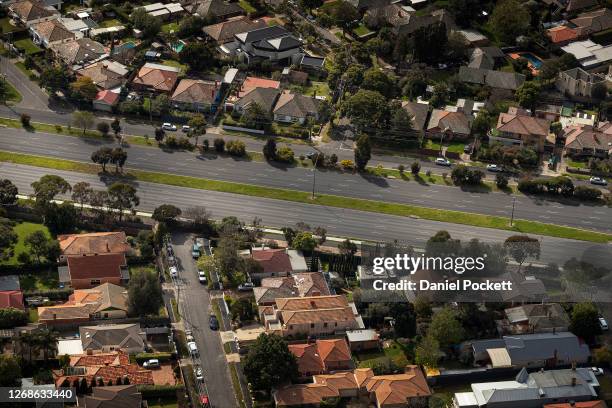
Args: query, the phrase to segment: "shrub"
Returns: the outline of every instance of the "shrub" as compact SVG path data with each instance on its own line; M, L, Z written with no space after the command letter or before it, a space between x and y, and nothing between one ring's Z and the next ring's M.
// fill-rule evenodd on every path
M203 142L202 146L203 146L204 151L208 151L210 147L210 143L208 139L204 139Z
M418 161L414 161L411 165L411 173L416 176L417 175L419 174L421 167Z
M509 180L507 175L501 173L497 173L495 182L496 182L497 187L501 189L505 189L508 185Z
M31 116L27 114L23 113L20 116L20 120L22 124L23 127L30 127Z
M2 308L0 311L0 329L6 329L24 325L28 322L28 316L25 311L14 308Z
M354 167L354 162L351 160L347 159L340 161L340 164L342 168L347 170L351 169L351 171Z
M229 154L233 156L242 157L246 155L246 148L245 143L239 140L231 140L227 142L226 146L225 146L228 153Z
M405 166L401 164L397 166L398 172L399 170L400 176L405 170Z
M574 190L574 195L578 200L592 201L597 200L601 198L602 194L601 190L593 187L581 185L582 186L577 186Z
M334 152L329 158L329 164L331 167L335 167L338 161L338 157Z
M458 166L453 169L451 173L451 177L453 181L456 185L476 185L480 184L484 175L483 171L470 169L465 166Z
M289 147L288 146L284 146L277 149L276 156L276 160L280 162L288 163L292 163L294 160L294 154L293 150Z
M97 129L101 134L103 136L107 136L109 132L110 128L110 125L106 122L99 122L97 125Z
M220 138L215 138L213 142L214 147L215 151L219 153L223 153L225 150L225 143L224 139Z

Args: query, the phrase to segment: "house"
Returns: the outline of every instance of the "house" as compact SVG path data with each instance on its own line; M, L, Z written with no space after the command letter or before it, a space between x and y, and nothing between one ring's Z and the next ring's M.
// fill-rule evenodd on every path
M279 122L304 124L308 118L313 118L315 121L318 120L318 110L320 101L315 98L293 93L283 92L279 97L273 109L274 120Z
M381 346L379 333L375 330L371 329L364 329L360 330L354 330L346 331L346 335L351 349L353 351L358 351L378 349Z
M302 41L297 38L284 28L277 25L267 27L260 28L236 34L234 35L235 41L231 47L235 55L247 63L266 60L276 63L284 63L290 66L294 59L301 56Z
M163 20L167 20L172 18L176 18L185 12L185 11L180 3L162 3L158 2L142 6L142 7L147 13L148 15L159 18Z
M127 290L123 287L107 283L105 283L97 287L90 289L78 289L70 296L68 301L62 305L38 307L39 323L49 325L69 325L82 323L100 319L119 319L127 317L128 307L128 299Z
M108 352L120 350L128 354L145 352L145 333L141 328L139 324L109 324L107 325L85 326L79 326L79 332L83 350L88 352L92 351L97 352Z
M63 266L58 269L60 282L75 289L85 289L94 287L104 283L111 283L115 285L125 285L129 280L129 273L125 256L123 253L104 253L92 255L84 254L78 256L69 256L67 259L67 266Z
M114 108L118 105L120 98L120 94L109 90L103 90L98 92L95 98L92 102L93 104L93 109L106 112L113 112Z
M112 385L119 379L127 378L130 385L154 385L154 378L151 370L145 369L138 365L129 362L129 355L122 352L112 352L114 353L91 354L78 355L70 357L69 367L57 370L52 370L52 373L56 387L67 387L84 380L88 386L93 383L99 385L101 382L105 387L99 387L105 389L107 385Z
M126 233L122 232L104 232L77 234L71 234L59 235L57 238L59 242L61 253L59 260L64 263L68 257L75 255L88 255L108 253L122 253L127 255L131 253L131 248L127 240Z
M592 400L597 397L598 382L592 371L588 368L580 368L560 370L551 370L528 373L526 369L522 368L513 381L503 381L471 384L471 392L454 393L453 408L500 408L520 406L522 408L540 408L547 403L575 403Z
M180 72L180 68L151 63L145 63L140 69L132 81L131 85L136 91L143 92L153 92L170 94L174 88L178 80L178 76Z
M76 38L81 38L89 36L91 28L90 24L94 23L93 20L89 20L78 18L62 17L58 19L61 24L68 30L72 32L76 35Z
M318 374L325 374L336 371L343 370L350 370L354 368L354 364L349 347L345 339L326 339L324 340L318 340L314 343L296 344L288 344L289 349L295 356L297 360L300 377L308 377Z
M22 310L25 310L24 302L23 297L23 292L20 290L2 290L0 293L0 309L11 308Z
M429 111L429 105L424 103L420 103L408 101L402 101L402 108L406 110L410 114L412 121L413 129L423 133L428 117Z
M137 389L137 385L113 385L115 386L93 387L91 395L85 395L82 400L83 402L83 408L115 408L119 407L124 408L141 408L143 401L142 394Z
M579 14L576 18L570 20L570 22L574 28L578 33L579 36L589 36L595 33L608 30L608 29L612 28L612 11L607 8L602 8L595 10Z
M523 304L525 305L505 309L505 319L499 322L498 326L503 334L521 334L528 333L561 332L568 330L570 321L568 315L560 305L556 303L541 303L537 304Z
M178 84L170 99L173 106L178 109L200 112L209 112L212 108L217 106L221 98L220 91L220 85L217 81L213 81L194 79L182 79Z
M564 10L569 13L572 13L582 9L589 8L599 5L596 0L543 0L545 4L549 5L554 7L555 14Z
M607 408L605 401L599 400L594 401L575 402L563 403L559 403L547 404L542 408Z
M488 37L477 31L473 29L456 29L452 31L455 33L460 34L471 47L476 47L485 46L490 43Z
M253 90L257 88L265 88L280 89L281 85L279 81L270 79L247 76L242 83L239 89L237 94L238 98L241 98Z
M253 20L245 16L237 16L223 22L203 27L203 32L213 39L219 44L223 44L228 42L233 41L235 35L239 33L266 27L265 21L261 19Z
M259 306L260 317L268 333L274 333L284 336L306 335L313 336L341 333L347 330L363 329L363 323L353 303L349 303L344 296L336 295L332 296L320 296L285 298L277 298L273 306Z
M200 16L200 17L214 21L221 21L244 14L244 10L235 2L229 2L222 0L203 0L201 1L197 1L188 8L191 13Z
M560 25L546 30L546 34L549 38L552 43L558 45L565 45L575 40L579 37L578 31L564 25Z
M280 388L274 392L275 407L298 407L313 406L317 407L324 401L331 398L340 398L358 397L368 399L378 408L422 407L427 405L427 400L432 393L420 368L415 365L405 367L405 373L397 374L376 376L371 368L362 368L351 371L333 374L313 375L313 383L291 385Z
M103 59L108 56L105 47L101 44L88 38L81 38L74 41L52 45L50 48L55 52L56 56L68 66L73 66L73 69L78 69L87 64Z
M510 107L507 113L501 113L499 116L497 126L489 132L489 142L497 142L508 145L515 145L532 147L539 152L543 152L546 142L550 135L554 138L550 131L550 121L543 119L534 117L522 110L514 107Z
M565 52L573 55L578 61L582 68L587 69L597 68L603 65L608 64L612 61L612 45L603 46L590 40L585 40L583 41L576 41L560 48Z
M242 114L248 106L254 103L258 104L265 111L269 114L271 114L273 109L280 94L280 90L272 88L255 88L234 103L233 108L236 112Z
M591 73L586 71L581 68L575 68L560 72L555 83L557 90L567 96L575 98L584 98L588 99L592 98L592 91L595 86L604 86L607 88L612 88L612 76L610 73L611 68L609 67L608 76L601 73Z
M602 131L601 128L595 128L591 126L571 126L564 129L563 137L565 140L565 148L566 154L575 157L589 157L606 158L612 156L612 134Z
M504 64L506 56L500 48L491 46L486 47L478 47L471 50L469 57L469 62L467 66L470 68L478 68L482 69L493 70Z
M389 4L391 0L348 0L348 2L360 11L368 9L373 9L383 7Z
M512 73L500 71L496 71L491 69L475 68L468 66L461 66L459 70L458 79L463 82L488 86L497 89L515 91L523 84L526 78L523 74Z
M41 2L33 0L25 0L13 3L8 6L9 13L11 17L27 27L43 22L57 19L60 15L58 11L55 8L46 6Z
M325 57L316 56L314 55L310 55L304 52L299 62L299 68L305 71L316 75L320 75L324 71L325 61Z
M74 40L77 38L75 34L67 29L57 20L48 20L31 25L29 29L33 38L33 42L46 48L56 44L66 43Z
M364 16L364 22L371 27L378 27L389 26L394 34L399 37L410 37L419 29L433 26L436 24L444 24L449 33L456 26L451 15L445 9L438 9L423 15L414 12L414 10L410 11L395 2L391 4L386 4L382 6L368 9Z
M255 287L253 291L256 302L258 306L273 305L276 298L323 296L331 294L326 280L322 273L318 272L303 272L299 273L293 273L289 276L283 277L271 277L262 279L259 287Z
M525 367L529 368L562 366L566 366L573 363L580 364L585 363L589 360L590 354L588 345L584 344L573 334L569 332L551 332L509 336L504 336L500 339L477 340L471 342L471 348L473 352L475 362L481 363L485 362L493 367Z
M308 267L301 252L296 250L286 249L278 248L280 249L260 248L254 247L251 251L250 257L260 265L262 269L261 273L253 274L252 278L259 279L270 277L283 276L287 276L294 272L306 272Z
M119 90L126 82L129 71L126 66L118 62L110 60L104 60L93 63L77 70L76 73L78 77L89 77L96 86L103 90Z
M427 137L440 138L443 133L446 141L453 140L466 140L470 136L473 117L471 114L467 114L462 111L450 111L443 109L434 109L431 113L429 121L426 128Z

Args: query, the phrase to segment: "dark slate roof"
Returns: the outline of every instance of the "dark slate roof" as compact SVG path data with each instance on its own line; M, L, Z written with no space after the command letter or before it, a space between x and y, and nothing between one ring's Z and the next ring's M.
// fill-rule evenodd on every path
M288 35L291 35L286 29L280 26L276 25L274 26L266 27L248 31L241 33L236 34L235 37L239 40L244 43L251 43L267 39L270 39Z
M253 103L257 103L264 108L267 112L271 112L273 107L280 92L278 89L270 88L255 88L239 100L235 105L239 107L246 108L249 104Z
M402 107L413 117L414 130L423 130L427 121L429 110L429 106L430 105L407 101L402 103Z
M462 66L459 71L458 78L463 82L473 83L490 86L495 88L511 90L515 90L522 85L526 78L523 74L511 73L500 71Z
M300 63L300 65L313 67L318 68L322 68L324 64L325 58L321 57L312 56L305 54L304 55Z
M298 39L291 35L287 35L280 37L270 38L254 42L253 47L266 50L283 51L301 46L302 43Z

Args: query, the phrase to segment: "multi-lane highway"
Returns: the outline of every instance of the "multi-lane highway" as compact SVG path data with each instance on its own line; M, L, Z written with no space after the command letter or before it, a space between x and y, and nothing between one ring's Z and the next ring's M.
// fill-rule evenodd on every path
M317 174L316 192L372 200L402 203L434 208L510 217L513 197L503 193L469 192L453 186L436 185L352 174L335 171L319 170ZM128 155L127 166L136 169L177 174L211 179L306 191L311 191L313 182L313 170L297 167L286 167L210 155L203 156L193 152L168 150L137 145L127 147ZM520 218L612 233L612 208L562 200L556 201L521 196L516 199L515 216ZM116 142L90 138L82 138L42 133L29 133L21 129L5 128L0 133L0 150L11 151L81 161L89 161L92 152L103 145L117 146Z

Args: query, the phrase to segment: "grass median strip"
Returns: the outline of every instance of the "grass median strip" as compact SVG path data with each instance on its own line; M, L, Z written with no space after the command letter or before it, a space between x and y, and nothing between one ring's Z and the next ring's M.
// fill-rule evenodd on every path
M309 192L206 179L163 173L126 169L126 175L140 181L197 189L231 193L243 195L341 208L408 217L417 217L429 220L512 231L603 243L612 241L612 235L608 234L568 227L525 220L516 220L513 227L509 227L509 219L505 217L493 216L457 211L445 210L395 203L354 198L324 194L320 194L313 200ZM0 151L0 161L68 171L96 174L100 173L100 167L92 164L67 160L2 151Z

